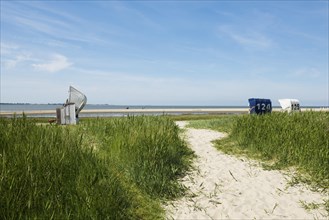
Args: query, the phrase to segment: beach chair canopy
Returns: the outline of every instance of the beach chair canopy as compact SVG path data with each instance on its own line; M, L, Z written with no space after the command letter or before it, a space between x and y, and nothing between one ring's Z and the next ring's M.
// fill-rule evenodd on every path
M87 98L83 93L71 86L70 85L69 92L69 97L68 102L70 103L74 103L75 105L76 116L78 116L79 113L83 108L86 104L87 100Z
M271 113L272 109L272 104L270 99L258 98L250 98L249 100L248 98L249 104L249 110L250 114L260 114Z
M282 108L282 110L290 112L293 111L300 111L300 105L299 100L295 99L280 99L278 100Z

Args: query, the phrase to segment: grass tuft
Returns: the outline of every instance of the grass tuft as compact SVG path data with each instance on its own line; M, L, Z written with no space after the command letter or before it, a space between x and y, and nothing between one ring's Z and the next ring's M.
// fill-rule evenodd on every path
M329 188L329 112L315 112L309 111L290 114L281 112L275 112L271 114L261 115L240 115L207 120L191 121L189 125L196 128L206 128L229 133L228 137L220 140L215 141L217 148L225 153L237 155L245 155L252 158L264 161L264 169L283 169L292 167L297 169L298 171L292 179L290 184L297 184L301 182L310 185L312 190L328 192ZM323 204L328 212L329 199Z
M252 115L244 115L236 118L232 129L231 136L238 144L240 148L249 150L252 154L257 154L263 159L269 161L274 161L274 166L282 168L292 166L298 167L300 171L308 173L317 184L322 187L328 188L329 184L329 112L302 112L297 114L275 113L260 116Z
M164 218L164 212L160 205L159 200L163 198L171 198L182 194L184 190L177 182L177 178L189 167L188 158L192 153L178 136L178 127L171 120L158 117L134 117L110 119L98 119L82 120L79 126L41 125L34 121L23 116L22 118L4 119L0 118L0 219L36 218L43 219L154 219Z

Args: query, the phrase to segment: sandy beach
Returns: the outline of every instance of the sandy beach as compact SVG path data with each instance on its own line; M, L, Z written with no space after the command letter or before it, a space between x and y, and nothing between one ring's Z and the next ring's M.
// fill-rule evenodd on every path
M206 113L211 113L215 114L226 113L248 113L248 108L167 108L159 109L83 109L80 114L91 114L95 115L100 114L132 114L136 113L140 114L165 113L163 114L178 113L190 114L197 113L201 113L199 114ZM54 110L44 110L24 111L25 115L47 115L52 114L55 116L56 112L55 108ZM11 116L15 114L23 114L23 112L23 111L0 111L0 116Z
M310 210L303 208L302 203L323 203L323 201L328 195L323 194L309 190L307 186L303 185L290 186L289 183L291 176L282 171L271 170L271 171L264 170L257 162L244 158L239 158L224 154L214 148L211 142L212 140L223 138L226 134L208 130L187 128L185 132L185 137L190 147L194 150L197 157L194 162L194 169L180 181L188 188L188 195L178 200L165 205L167 213L167 219L328 219L328 213L322 208ZM186 122L177 122L180 127L184 127Z
M98 115L107 114L136 114L134 113L141 114L170 114L174 113L187 114L247 114L250 110L247 108L164 108L162 109L84 109L79 113L84 114L90 114L94 117ZM24 111L24 114L28 116L35 116L50 115L54 117L56 116L56 109L52 110L36 110ZM23 111L0 111L0 116L4 117L8 117L16 115L20 115L23 114ZM329 111L329 108L302 108L301 111ZM273 111L276 112L282 111L281 108L273 108Z

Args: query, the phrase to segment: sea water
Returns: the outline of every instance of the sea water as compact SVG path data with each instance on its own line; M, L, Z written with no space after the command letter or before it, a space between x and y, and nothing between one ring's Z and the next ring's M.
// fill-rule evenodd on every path
M119 105L97 104L87 104L84 108L85 110L96 109L118 109L122 110L129 109L133 110L144 109L201 109L230 108L246 108L249 106L185 106L163 105L159 106L151 105ZM63 106L62 104L16 104L0 103L0 112L14 112L35 111L50 110L54 110ZM127 115L127 113L101 113L103 112L95 113L85 113L81 112L78 117L107 117L120 116ZM134 115L161 115L161 113L134 113ZM33 115L33 117L53 117L53 114L43 114L41 115ZM174 112L170 114L180 114Z
M247 106L192 106L194 105L189 106L167 105L120 105L98 104L87 104L84 108L85 110L92 109L122 109L120 110L129 109L133 110L144 109L219 109L226 109L231 108L240 109L238 108L245 109L249 107ZM62 104L18 104L0 103L0 112L14 112L35 111L50 110L54 110L63 106ZM106 117L125 116L129 114L127 113L106 113L102 112L94 113L85 113L81 112L78 117ZM162 115L162 113L129 113L131 115ZM39 115L33 115L33 117L55 117L55 114L41 114ZM308 108L321 108L323 107L317 106L302 106ZM177 113L173 112L169 114L179 115L183 113ZM274 106L275 108L280 106Z

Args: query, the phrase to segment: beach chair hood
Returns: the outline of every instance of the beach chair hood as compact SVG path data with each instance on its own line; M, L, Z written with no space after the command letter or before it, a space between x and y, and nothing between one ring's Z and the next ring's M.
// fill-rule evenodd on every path
M79 113L79 112L83 109L87 102L87 98L83 93L71 86L70 85L69 92L69 98L68 102L70 103L74 103L75 105L75 109L77 117Z

